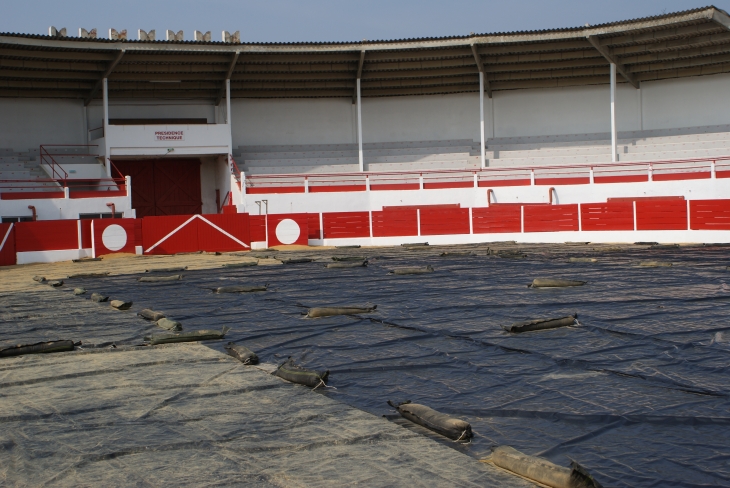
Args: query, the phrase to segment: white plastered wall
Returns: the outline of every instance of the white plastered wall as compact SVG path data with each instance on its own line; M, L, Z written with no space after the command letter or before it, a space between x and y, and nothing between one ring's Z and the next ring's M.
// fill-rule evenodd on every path
M216 123L216 108L212 101L206 101L142 100L130 101L109 99L109 118L116 119L133 119L190 118L205 118L210 123ZM103 109L100 101L95 101L87 107L87 113L89 129L94 129L103 125Z
M10 148L16 151L26 151L30 149L38 149L41 144L84 144L86 140L86 133L83 100L37 99L22 99L0 98L0 148Z
M217 213L216 198L216 188L220 193L220 203L222 204L231 185L226 156L219 156L217 157L207 157L201 158L201 186L202 212L205 214L213 214Z

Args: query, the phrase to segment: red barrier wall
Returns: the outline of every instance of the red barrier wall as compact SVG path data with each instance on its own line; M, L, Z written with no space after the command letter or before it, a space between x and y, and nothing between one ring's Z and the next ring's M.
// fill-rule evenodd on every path
M206 251L211 252L224 252L250 250L249 218L247 214L211 214L209 215L181 216L164 216L144 217L142 224L143 247L145 254L172 254L186 252Z
M686 230L688 226L687 221L687 202L683 199L668 199L666 200L636 200L636 210L637 230Z
M143 248L145 254L173 254L181 252L193 252L198 251L198 237L196 221L192 216L180 215L178 216L156 216L146 217L142 219ZM169 237L161 242L169 233L174 233ZM175 229L183 224L183 226L175 232Z
M16 265L15 233L15 224L5 223L0 223L0 266Z
M94 219L90 230L93 230L93 256L95 257L109 254L120 253L135 253L135 246L142 245L142 219Z
M568 204L564 205L524 205L524 232L545 232L574 231L578 230L578 204Z
M202 220L198 220L198 244L199 250L210 252L228 252L248 250L251 242L250 235L250 226L248 214L230 213L232 214L205 214L201 216L210 222L210 224ZM234 238L246 244L245 246L225 234L229 234ZM214 228L211 224L218 227L219 229Z
M581 220L582 230L587 231L609 231L630 230L634 230L633 207L633 202L610 202L608 203L601 203L581 204Z
M422 236L433 235L469 234L470 230L469 217L469 208L426 208L420 208L420 228Z
M87 249L92 248L92 234L91 227L92 219L80 219L81 226L82 240L82 248Z
M321 237L320 232L321 228L320 223L320 215L317 213L309 213L308 216L308 239L314 239L319 240Z
M370 237L369 218L369 212L339 212L335 213L323 213L324 239L339 238L347 238Z
M309 214L302 213L296 214L283 214L267 215L268 227L268 246L285 245L308 245L308 228ZM297 229L290 222L286 224L281 223L286 220L293 221L298 227L298 234L295 236L290 232ZM286 239L283 243L281 239Z
M474 234L490 233L512 233L521 231L521 205L507 205L493 204L492 206L484 208L472 208L473 230Z
M372 211L373 238L374 237L418 236L417 215L417 209L393 210L386 210L380 211Z
M690 226L692 230L730 230L730 200L698 200L690 202Z
M78 230L78 220L55 220L51 221L19 222L15 224L15 242L16 252L43 251L77 249L79 248Z
M250 215L249 218L250 232L250 236L251 242L261 242L266 241L266 215Z

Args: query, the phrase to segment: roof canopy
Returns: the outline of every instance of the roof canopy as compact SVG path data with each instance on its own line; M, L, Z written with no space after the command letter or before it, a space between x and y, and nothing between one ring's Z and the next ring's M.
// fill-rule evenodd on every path
M278 44L168 41L130 41L14 34L0 34L0 97L48 97L85 99L86 103L101 96L101 80L107 76L110 98L159 99L209 99L218 102L224 94L225 80L230 79L233 98L353 97L358 76L363 97L479 92L479 71L484 71L487 94L500 90L587 85L609 83L609 62L616 63L620 81L639 87L642 81L730 72L730 16L714 6L694 10L582 28L436 38L350 43L306 43Z

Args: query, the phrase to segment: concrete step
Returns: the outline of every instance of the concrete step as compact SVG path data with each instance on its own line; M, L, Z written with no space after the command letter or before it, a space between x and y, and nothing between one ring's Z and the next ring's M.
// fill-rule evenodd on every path
M340 165L303 166L289 167L249 167L245 170L246 174L255 175L278 174L316 174L339 173L355 173L359 172L359 164L342 164Z
M274 152L299 152L322 151L343 151L358 150L358 143L350 143L346 144L323 144L301 145L253 145L249 146L245 145L237 146L241 154L249 153ZM363 143L363 150L397 149L414 148L441 147L466 146L470 146L475 142L471 139L458 139L456 140L439 140L417 141L392 142L376 143Z
M249 167L286 167L324 165L359 164L358 157L345 157L341 158L309 158L303 159L245 160L244 166ZM364 159L364 164L383 163L408 163L438 161L443 161L462 160L469 157L469 152L462 153L438 154L432 154L417 156L412 155L396 156L369 157Z
M290 159L332 158L358 157L358 149L344 151L316 151L294 152L274 152L242 153L242 159L251 160ZM471 151L471 146L437 146L418 148L384 149L371 149L363 152L365 158L411 155L447 154L454 153L467 153Z

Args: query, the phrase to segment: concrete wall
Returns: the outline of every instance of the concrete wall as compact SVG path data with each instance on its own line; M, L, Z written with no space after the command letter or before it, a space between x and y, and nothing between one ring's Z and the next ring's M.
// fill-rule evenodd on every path
M212 101L168 101L164 100L146 101L131 101L109 100L109 118L130 118L134 119L149 118L206 118L208 123L216 123L217 111ZM93 129L103 125L103 109L100 101L95 101L87 107L89 129Z
M0 148L11 148L16 151L26 151L31 148L36 149L42 144L84 144L86 139L86 132L84 108L82 100L34 99L18 99L0 98Z

